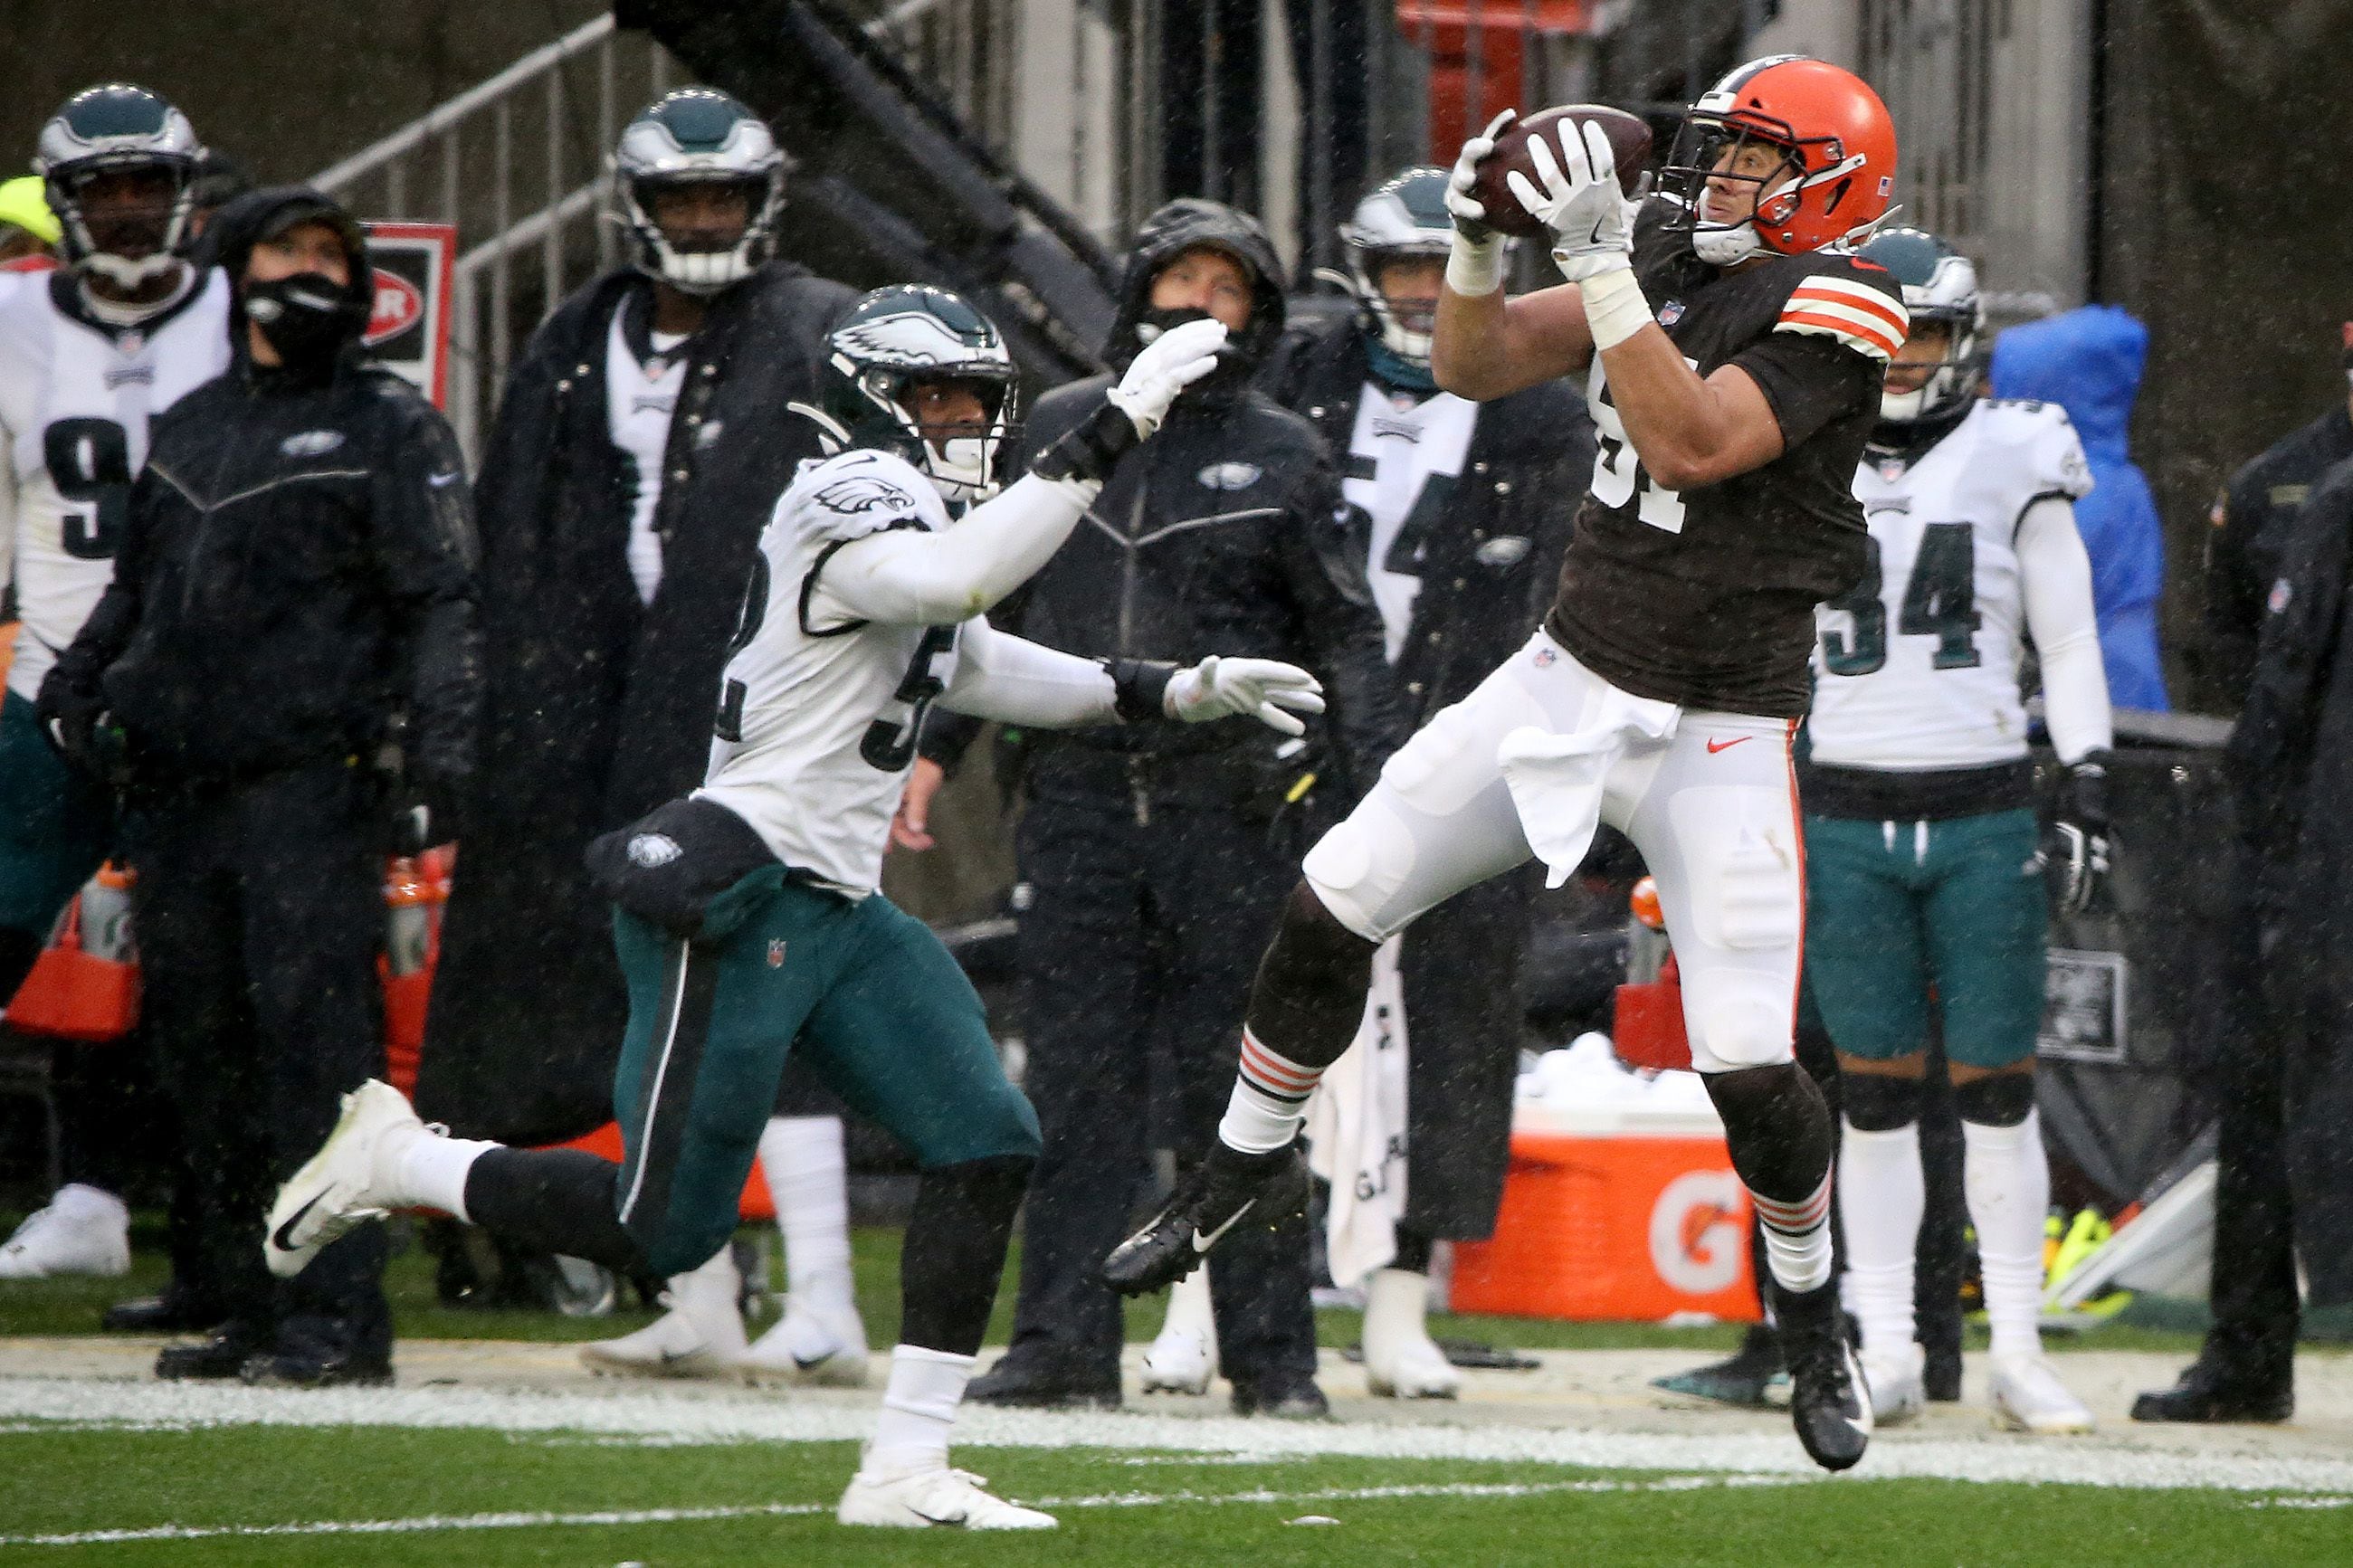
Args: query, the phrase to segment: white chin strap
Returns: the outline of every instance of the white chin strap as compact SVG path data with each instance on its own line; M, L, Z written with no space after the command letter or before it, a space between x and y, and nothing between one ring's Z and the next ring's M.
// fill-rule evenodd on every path
M1922 417L1930 385L1925 384L1907 393L1883 392L1881 402L1881 417L1884 422L1905 424L1915 422Z
M991 437L955 437L937 446L926 445L930 475L944 499L952 502L985 500L998 488L989 479L993 441Z
M1380 328L1383 343L1398 357L1417 365L1427 366L1430 361L1433 345L1433 332L1412 331L1392 316L1385 311Z
M1729 266L1760 254L1766 248L1751 219L1734 226L1712 226L1703 223L1694 228L1693 237L1694 251L1703 262L1714 266Z
M683 291L692 293L716 292L743 280L755 269L751 255L751 236L724 252L682 252L675 249L656 229L653 246L662 278Z
M137 289L170 273L181 265L180 258L167 250L160 250L144 258L134 259L102 252L92 252L83 262L84 268L125 289Z

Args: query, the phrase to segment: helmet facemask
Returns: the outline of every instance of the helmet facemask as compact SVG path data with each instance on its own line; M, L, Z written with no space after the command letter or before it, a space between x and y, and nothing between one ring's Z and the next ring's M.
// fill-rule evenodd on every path
M1810 248L1790 243L1788 226L1798 217L1810 192L1841 182L1863 165L1861 154L1847 155L1835 137L1801 138L1788 123L1746 110L1728 116L1695 109L1687 115L1660 180L1660 189L1683 210L1669 222L1692 233L1694 253L1710 265L1728 266L1757 255ZM1706 210L1711 185L1732 190L1734 207L1746 209L1745 216L1732 223L1708 217ZM1750 148L1768 149L1776 156L1769 166L1757 160L1749 173L1736 172ZM1834 214L1846 192L1834 188L1828 193L1825 216Z
M613 158L613 174L625 224L632 237L638 268L688 294L712 296L746 279L773 256L787 163L767 125L727 94L701 87L674 90L639 114L623 132ZM740 186L744 192L744 226L733 237L708 245L689 242L657 221L661 192L717 185Z
M1349 255L1348 285L1385 349L1415 368L1427 369L1430 360L1436 306L1400 311L1380 288L1380 279L1390 263L1418 258L1446 258L1452 245L1452 222L1444 206L1445 171L1419 166L1403 172L1366 196L1338 231Z
M769 259L775 249L774 226L783 196L781 170L761 176L746 177L724 175L642 176L621 181L627 224L638 247L638 267L684 292L700 296L718 293L748 277ZM696 186L740 187L744 196L745 221L733 240L712 245L682 244L658 219L660 192Z
M862 390L896 381L897 392L890 409L918 454L913 459L951 505L985 500L1001 489L1000 453L1014 430L1010 415L1016 400L1012 382L970 374L941 375L908 374L875 370L860 378ZM923 386L947 384L971 390L983 409L978 421L933 425L921 418L917 405Z

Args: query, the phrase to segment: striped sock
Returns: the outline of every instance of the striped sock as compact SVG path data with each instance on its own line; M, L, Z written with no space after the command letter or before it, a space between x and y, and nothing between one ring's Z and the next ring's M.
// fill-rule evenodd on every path
M1297 1134L1308 1100L1324 1068L1304 1067L1275 1053L1244 1026L1237 1079L1219 1129L1219 1141L1240 1152L1261 1153L1289 1146Z
M1801 1293L1818 1289L1829 1280L1833 1262L1829 1224L1832 1180L1827 1173L1810 1196L1795 1202L1776 1201L1750 1189L1750 1196L1761 1225L1769 1267L1774 1279L1786 1290Z

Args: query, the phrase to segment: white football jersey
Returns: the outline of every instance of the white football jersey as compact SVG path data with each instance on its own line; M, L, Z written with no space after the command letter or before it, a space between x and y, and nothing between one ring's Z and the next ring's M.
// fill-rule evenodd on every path
M725 670L710 765L699 797L716 801L743 817L786 865L853 898L876 889L892 820L913 761L923 716L955 670L960 627L807 622L815 576L836 549L879 531L901 528L945 529L950 521L937 489L916 468L892 454L863 449L803 462L767 524Z
M109 583L133 480L147 456L149 419L229 367L226 276L214 268L179 304L136 328L108 330L84 312L73 281L61 273L27 276L23 285L0 294L0 524L5 527L20 623L7 689L30 700L59 652L71 642Z
M2025 606L2015 537L2022 516L2036 500L2056 496L2072 500L2089 492L2093 482L2079 440L2060 406L2036 402L1989 400L1978 403L1947 437L1909 466L1864 460L1854 483L1871 531L1872 565L1852 593L1819 608L1814 699L1809 727L1813 760L1823 764L1896 771L1965 768L2013 761L2027 752L2027 721L2019 689Z
M1427 530L1442 513L1452 485L1460 474L1477 418L1477 405L1443 391L1418 398L1366 382L1360 395L1343 486L1345 499L1366 510L1372 523L1367 578L1384 623L1387 657L1394 663L1410 629Z

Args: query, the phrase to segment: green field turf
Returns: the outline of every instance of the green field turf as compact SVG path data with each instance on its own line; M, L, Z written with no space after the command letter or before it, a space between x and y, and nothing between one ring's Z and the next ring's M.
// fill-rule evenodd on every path
M1197 1456L1001 1448L959 1452L1008 1494L1057 1508L1064 1526L1050 1537L842 1531L829 1514L855 1457L849 1444L667 1446L570 1436L376 1427L97 1431L26 1424L0 1432L0 1563L240 1564L693 1565L1041 1563L1113 1565L1366 1563L1697 1565L1872 1564L2343 1564L2353 1539L2353 1513L2330 1500L1918 1480L1816 1481L1609 1474L1540 1465L1327 1458L1238 1463ZM1289 1522L1311 1514L1337 1521L1323 1528Z

